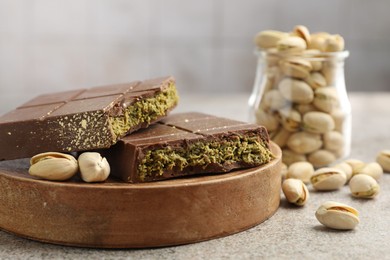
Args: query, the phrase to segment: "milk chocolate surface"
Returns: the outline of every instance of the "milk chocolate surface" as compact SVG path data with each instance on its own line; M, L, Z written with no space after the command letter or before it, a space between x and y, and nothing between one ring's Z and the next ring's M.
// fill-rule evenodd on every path
M151 126L147 129L143 129L123 138L110 148L101 152L108 160L112 169L111 173L113 176L132 183L152 181L204 173L215 173L228 172L234 169L253 167L269 162L273 157L269 149L269 138L266 129L260 126L199 113L183 113L171 115Z
M133 82L126 84L103 86L42 95L31 100L14 110L0 117L0 160L15 159L19 158L30 157L38 153L50 151L71 152L110 147L120 138L139 129L144 128L167 115L167 113L177 105L178 99L174 77L165 77L150 80Z

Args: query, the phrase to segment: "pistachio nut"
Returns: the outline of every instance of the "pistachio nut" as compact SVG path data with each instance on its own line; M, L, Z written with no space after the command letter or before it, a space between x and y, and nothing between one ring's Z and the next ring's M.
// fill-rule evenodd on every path
M343 135L339 132L335 131L328 131L330 132L326 132L323 136L324 144L324 148L328 150L336 152L339 151L343 150L345 144Z
M267 48L266 53L267 51L266 59L266 63L268 67L277 66L278 66L279 60L280 60L280 56L278 55L278 51L275 46L271 48Z
M383 150L379 152L376 158L376 160L381 166L385 172L390 172L390 150Z
M347 182L351 179L352 175L352 168L349 164L345 162L340 162L342 163L337 164L331 167L336 168L342 171L343 171L346 176L347 180Z
M312 72L309 76L305 78L305 80L309 85L310 86L314 89L320 88L321 87L325 87L327 83L325 78L321 73L317 72Z
M314 97L314 93L311 87L305 82L301 80L298 80L290 78L285 78L279 83L278 88L283 96L285 98L290 101L301 104L308 104L312 102Z
M281 177L282 181L286 179L288 168L288 167L285 163L281 163Z
M321 149L320 149L308 155L307 160L316 168L323 167L328 165L332 163L336 160L336 155L331 152L327 150Z
M328 114L322 112L312 111L314 112L309 112L303 115L303 129L309 132L314 133L325 133L330 131L334 129L335 125L333 118Z
M378 194L380 190L380 186L379 185L375 179L368 175L363 174L359 174L352 177L349 183L349 186L352 196L359 198L373 198Z
M311 111L318 111L318 110L314 105L310 104L298 104L293 107L299 112L299 113L303 115L304 114Z
M335 35L331 35L326 39L325 44L325 51L328 52L336 52L344 50L344 45L345 45L343 37L337 34Z
M294 27L292 34L296 36L300 37L305 40L306 44L309 45L311 41L311 38L310 33L307 27L302 25L298 25Z
M280 128L272 137L272 141L278 145L278 146L282 148L287 144L287 140L288 140L292 132L289 131L284 128Z
M279 51L287 53L290 53L301 52L306 49L307 46L306 41L299 37L295 36L288 36L288 37L281 39L277 42L276 47Z
M298 206L302 206L306 203L309 198L309 192L306 186L301 180L297 179L294 179L290 178L292 179L287 179L283 181L282 186L282 190L288 202L289 202Z
M271 110L277 110L282 108L289 104L289 103L283 96L278 89L273 89L268 91L264 94L263 101L262 101L265 105L265 106Z
M339 106L339 101L338 94L335 87L320 87L316 89L315 88L314 95L313 104L320 110L329 113L331 112Z
M363 169L365 165L366 164L362 161L357 159L349 159L344 161L352 167L352 175L354 175L361 171L361 169Z
M54 152L47 152L45 153L37 154L31 158L30 163L29 174L33 176L38 177L49 180L61 181L69 179L76 174L78 170L78 166L77 161L72 155L62 153Z
M305 161L307 161L306 156L302 154L298 154L294 152L289 149L286 148L282 150L282 154L283 154L282 158L282 162L289 166L290 165L296 162Z
M291 135L287 142L287 146L293 151L300 154L304 154L313 152L317 150L322 146L323 142L322 142L320 134L317 134L305 132L296 132Z
M258 109L255 113L256 118L257 122L258 123L264 126L269 131L273 131L277 129L278 129L279 123L277 116L271 113L268 113L266 112L262 109Z
M371 163L366 164L361 170L357 172L358 176L359 174L363 174L368 175L372 177L376 180L378 181L382 176L383 174L383 170L379 163L375 162L371 162Z
M311 178L310 179L311 182L313 187L317 190L336 190L340 188L345 184L347 179L345 173L341 170L336 168L330 167L324 167L326 168L321 168L315 171Z
M254 41L257 46L264 49L275 47L280 40L285 38L288 37L288 33L272 30L266 30L260 32L255 36Z
M287 76L302 79L309 77L312 67L311 63L307 60L299 57L289 57L284 59L280 60L279 65L283 73Z
M305 183L310 183L310 179L312 176L314 172L314 167L308 162L302 161L300 162L295 162L290 165L287 172L286 178L289 178L298 179L304 182Z
M309 45L308 46L309 49L316 49L322 52L323 52L326 50L327 46L327 38L331 36L330 35L329 33L321 32L319 33L315 33L311 34L311 40Z
M308 57L308 59L310 62L312 66L312 71L316 71L317 72L321 70L322 68L322 60L320 57L316 57L319 56L321 53L321 51L314 49L308 49L303 52L303 55Z
M344 230L350 230L355 228L359 223L359 212L354 208L345 204L340 203L332 201L327 201L320 206L317 210L315 214L316 217L319 222L327 227L335 229Z
M347 125L349 124L346 124L347 116L346 111L345 113L342 109L336 108L330 114L334 120L335 124L335 128L334 130L341 132L345 129L345 125Z
M337 79L336 75L337 71L337 67L329 61L325 61L327 62L323 62L321 72L323 75L327 83L327 85L331 86L336 85L336 79Z
M95 152L83 152L78 158L78 162L82 179L86 182L100 182L105 181L108 177L110 173L110 166L106 159L102 157L99 153Z
M282 126L288 131L293 132L298 131L301 125L301 116L296 110L287 108L285 108L280 110L279 109L278 113Z

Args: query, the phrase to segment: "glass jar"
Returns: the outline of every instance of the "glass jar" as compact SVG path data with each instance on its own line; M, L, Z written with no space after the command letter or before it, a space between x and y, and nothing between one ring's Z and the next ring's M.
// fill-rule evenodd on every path
M299 53L283 53L271 50L263 51L258 50L256 54L258 58L257 71L253 91L249 99L250 113L250 121L266 127L272 140L282 148L283 156L283 162L288 165L298 161L309 161L316 168L331 164L349 155L351 140L351 108L346 89L344 74L344 61L349 55L349 51L333 52L322 52L315 50L309 50Z

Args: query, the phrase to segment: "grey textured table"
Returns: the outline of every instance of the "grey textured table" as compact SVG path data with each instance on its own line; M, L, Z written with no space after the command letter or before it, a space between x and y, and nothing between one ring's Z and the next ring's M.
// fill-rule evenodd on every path
M304 208L298 208L288 205L282 196L281 205L275 215L265 222L249 230L223 238L193 244L164 248L140 250L105 250L59 246L32 241L25 239L0 231L0 259L40 259L44 258L79 259L95 259L99 258L112 259L139 258L148 259L257 259L261 258L272 259L322 259L326 257L330 259L340 259L345 258L362 259L375 258L390 259L390 174L385 174L380 181L381 191L378 197L372 200L360 200L352 198L347 186L336 192L315 192L310 187L311 195L310 201ZM374 161L377 152L383 149L390 149L390 93L354 93L350 95L353 114L353 129L351 158L356 158L367 162ZM176 111L199 111L246 121L247 115L247 108L246 104L248 95L244 94L228 95L224 96L214 95L204 96L187 94L182 96L181 103ZM361 222L355 230L345 232L329 230L320 225L313 214L320 204L327 200L333 200L346 203L360 210L360 218Z

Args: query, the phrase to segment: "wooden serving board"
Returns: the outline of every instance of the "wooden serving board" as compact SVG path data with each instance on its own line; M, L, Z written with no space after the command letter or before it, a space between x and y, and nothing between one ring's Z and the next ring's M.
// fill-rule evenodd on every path
M28 160L0 161L0 229L17 235L35 240L57 244L85 247L112 248L133 248L156 247L191 243L226 236L252 227L271 217L279 205L281 180L280 173L281 152L278 146L272 143L272 149L277 158L263 166L229 173L194 177L140 184L131 184L110 180L104 183L87 184L76 178L66 182L58 182L39 180L28 175Z

